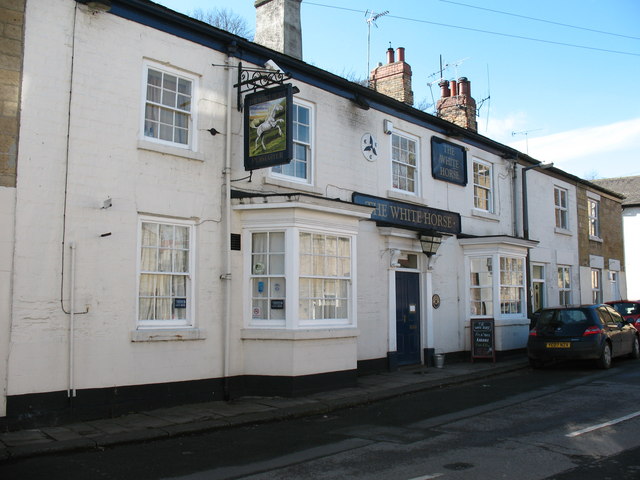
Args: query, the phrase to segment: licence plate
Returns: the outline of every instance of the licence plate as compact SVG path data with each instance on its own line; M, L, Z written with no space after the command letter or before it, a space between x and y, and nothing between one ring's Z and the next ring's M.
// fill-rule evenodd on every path
M569 342L547 342L546 344L546 348L569 348L571 347L571 343Z

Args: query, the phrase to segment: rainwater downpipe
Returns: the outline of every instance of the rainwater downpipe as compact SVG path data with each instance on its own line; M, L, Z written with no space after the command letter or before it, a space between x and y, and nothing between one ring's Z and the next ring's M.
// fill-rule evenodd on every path
M227 99L225 150L225 164L223 173L224 177L225 191L225 226L224 230L225 236L225 272L220 278L227 282L225 286L224 331L223 390L224 400L229 400L230 350L231 306L231 143L232 86L234 69L231 64L231 56L227 55L226 63L228 76L227 83Z
M70 294L69 317L69 367L69 386L67 392L68 397L76 397L75 381L74 374L75 366L74 361L75 351L75 312L75 272L76 250L75 242L69 242L70 254Z

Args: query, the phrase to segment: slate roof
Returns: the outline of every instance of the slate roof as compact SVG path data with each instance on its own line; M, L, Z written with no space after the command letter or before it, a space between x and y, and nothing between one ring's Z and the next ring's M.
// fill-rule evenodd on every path
M609 190L623 194L626 198L622 202L623 207L628 206L640 205L640 176L631 176L627 177L621 177L605 179L592 180L592 183L594 183Z

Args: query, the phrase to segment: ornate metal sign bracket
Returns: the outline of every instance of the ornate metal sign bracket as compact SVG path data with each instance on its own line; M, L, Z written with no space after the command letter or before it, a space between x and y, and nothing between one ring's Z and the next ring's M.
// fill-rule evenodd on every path
M243 68L242 63L238 63L238 83L233 86L237 88L237 103L238 111L242 111L243 107L242 94L250 91L255 92L262 90L274 85L283 85L285 81L291 78L291 74L280 71L260 68Z

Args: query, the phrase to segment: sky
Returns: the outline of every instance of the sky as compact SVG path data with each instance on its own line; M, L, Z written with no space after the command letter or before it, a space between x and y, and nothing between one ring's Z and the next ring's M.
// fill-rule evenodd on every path
M483 135L584 179L593 179L640 175L640 0L303 0L301 6L303 61L349 79L368 77L367 70L385 62L387 48L405 47L405 61L411 65L415 105L432 114L439 95L440 62L445 66L441 76L449 80L465 76L471 81L471 94L479 105L478 132ZM255 32L255 0L153 0L171 9L188 15L199 9L206 12L216 9L226 9L245 19L250 29ZM387 13L370 22L371 14Z

